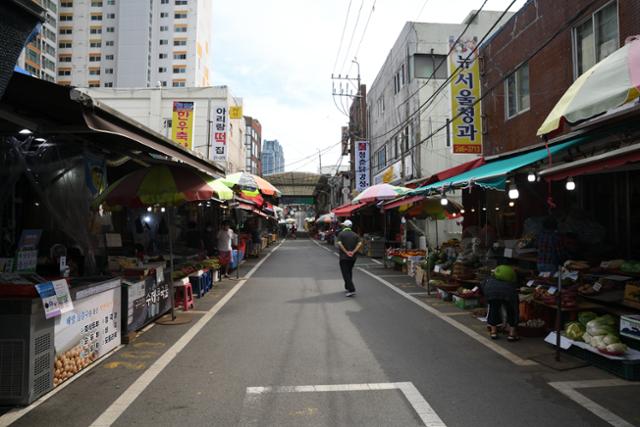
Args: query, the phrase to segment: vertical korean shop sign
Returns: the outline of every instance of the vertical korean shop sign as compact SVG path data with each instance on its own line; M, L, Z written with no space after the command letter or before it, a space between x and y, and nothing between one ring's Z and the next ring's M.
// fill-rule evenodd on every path
M480 98L480 82L479 63L476 50L477 38L458 42L455 46L449 59L450 73L454 73L451 84L452 117L456 118L452 122L453 154L482 154L482 130L481 103L477 102ZM456 37L450 36L449 43L450 49L454 47Z
M213 112L214 112L213 125L213 156L212 160L222 162L227 162L228 151L227 142L228 134L227 130L229 118L228 117L228 110L226 104L214 105Z
M355 187L356 191L360 192L370 186L369 155L369 141L356 141L356 185Z
M193 130L194 102L189 102L173 101L172 126L172 140L177 143L188 149L192 149Z

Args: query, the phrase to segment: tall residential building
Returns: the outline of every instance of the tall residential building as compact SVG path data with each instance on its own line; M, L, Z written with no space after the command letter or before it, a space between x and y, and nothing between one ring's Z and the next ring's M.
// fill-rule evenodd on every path
M209 86L209 54L211 35L212 0L156 0L150 1L98 0L60 0L59 8L58 69L58 83L83 87L148 87L163 86L176 87Z
M246 127L245 134L245 171L257 175L262 175L261 149L262 131L260 122L258 120L251 117L245 116L245 123Z
M34 76L50 82L55 82L56 76L57 27L58 17L58 0L33 0L33 2L43 7L46 11L46 20L41 26L39 34L31 42L26 45L16 64Z
M277 173L284 172L284 166L285 162L283 150L278 140L273 140L269 141L265 140L262 149L262 163L263 175L267 175Z

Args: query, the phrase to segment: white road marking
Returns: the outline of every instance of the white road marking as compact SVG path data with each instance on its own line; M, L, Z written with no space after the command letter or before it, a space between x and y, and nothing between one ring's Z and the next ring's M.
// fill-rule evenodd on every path
M405 278L409 277L405 274L401 274L403 275L377 275L377 277L386 278L398 278L403 277L401 278Z
M382 265L382 262L376 259L373 259L372 257L371 261L379 265Z
M422 421L426 427L446 427L446 425L432 408L412 382L398 382L396 383L374 383L352 384L321 385L261 387L248 387L246 390L246 395L244 403L244 413L241 421L239 425L245 427L256 425L258 421L256 410L261 396L270 393L294 393L317 392L360 391L398 390L402 392ZM254 411L252 414L247 413Z
M536 362L522 358L498 345L464 325L423 302L399 289L387 281L364 269L359 268L360 271L370 276L405 298L413 302L422 308L475 340L519 366L537 366Z
M636 385L638 384L618 379L606 379L604 380L570 381L564 382L552 382L548 384L569 398L606 422L616 427L633 427L633 425L585 396L576 390L584 388L609 387Z
M13 409L1 416L0 417L0 427L5 427L15 422L40 405L61 391L75 381L99 365L113 354L125 346L124 345L120 345L106 354L101 358L93 363L52 390L34 402L30 405L23 408Z
M415 296L423 296L430 295L426 292L409 292L408 295Z
M240 281L217 303L201 318L170 348L133 383L128 387L126 391L107 408L89 427L100 427L111 426L150 384L168 365L190 342L198 333L239 290L263 263L286 241L284 240L270 252L249 271L246 276L247 278Z

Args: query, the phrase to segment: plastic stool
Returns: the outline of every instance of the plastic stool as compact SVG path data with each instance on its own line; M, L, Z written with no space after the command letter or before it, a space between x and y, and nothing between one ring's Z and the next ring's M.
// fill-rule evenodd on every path
M194 308L194 304L193 291L192 287L190 283L183 283L175 287L175 306L177 307L182 306L184 312Z

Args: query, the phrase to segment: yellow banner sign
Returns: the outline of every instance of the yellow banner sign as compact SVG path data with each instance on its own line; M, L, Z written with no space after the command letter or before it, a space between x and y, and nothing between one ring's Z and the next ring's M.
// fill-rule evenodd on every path
M455 73L451 82L452 117L456 118L452 122L453 154L482 154L482 123L480 102L475 103L480 99L480 81L479 62L475 50L477 43L477 38L470 40L458 42L449 59L450 71ZM453 45L455 38L450 36L450 49Z
M229 109L229 115L230 119L241 119L243 116L243 107L241 106L231 106Z
M188 149L192 149L193 131L194 102L187 102L173 101L172 126L172 140Z

